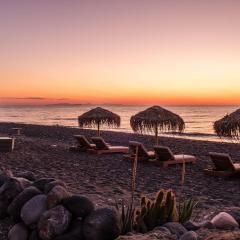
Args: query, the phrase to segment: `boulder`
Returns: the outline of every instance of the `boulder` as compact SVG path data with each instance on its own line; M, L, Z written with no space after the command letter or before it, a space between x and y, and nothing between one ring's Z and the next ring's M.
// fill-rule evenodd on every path
M197 240L198 238L198 237L197 233L193 231L189 231L189 232L184 233L180 238L179 240Z
M37 230L33 230L29 235L29 236L28 240L40 240L40 238L39 238Z
M48 209L52 208L59 204L64 199L70 196L70 193L63 187L59 185L58 185L54 187L53 187L49 193L48 192L47 199L47 205Z
M71 215L69 211L65 209L62 205L59 205L43 213L38 223L38 231L40 239L47 240L53 239L54 238L64 233L68 228L70 224L71 220Z
M201 228L211 229L215 229L215 227L211 221L204 221L200 223L199 224Z
M83 221L80 219L75 219L71 224L68 231L67 232L67 233L60 236L54 239L57 240L67 240L71 239L73 240L75 239L82 240L84 239L83 232Z
M28 187L32 185L33 182L25 178L21 177L16 177L16 179L20 182L23 187L23 189Z
M0 170L0 187L3 185L8 178L13 177L13 175L11 171L9 170Z
M44 188L44 193L47 194L56 186L61 186L65 188L66 190L67 188L67 187L65 183L63 181L59 180L55 180L53 181L52 181L46 184Z
M70 234L64 234L60 236L59 236L53 239L56 240L83 240L85 239L78 238L74 236L73 236Z
M239 225L235 219L229 214L225 212L220 212L219 214L214 217L211 221L211 222L216 228L223 229L231 229L238 228L239 226Z
M25 172L21 172L17 174L16 173L16 177L18 177L28 179L28 180L33 182L36 181L36 177L33 172L27 171L23 171Z
M19 224L14 225L10 230L8 234L8 239L11 240L28 240L28 230L26 226L22 223L17 223Z
M199 229L200 227L201 229L201 224L194 222L190 220L186 222L182 225L189 231L194 231Z
M0 219L3 219L7 217L8 216L7 209L10 203L9 202L9 201L0 200Z
M56 180L53 178L40 178L40 179L34 182L33 185L34 186L38 188L39 190L43 192L46 184L48 184L48 183Z
M109 208L102 208L94 211L84 220L83 231L84 236L86 240L112 240L118 237L120 233L120 226L118 213L114 210Z
M41 215L47 210L47 206L46 199L47 199L46 195L42 194L38 194L40 195L37 195L25 203L21 210L21 214L20 215L25 224L31 227L32 226L34 226L39 220Z
M165 233L169 235L171 235L171 233L169 229L165 227L159 226L157 227L156 227L152 230L155 231L160 231Z
M64 199L62 204L68 209L75 218L81 217L83 219L87 217L90 213L94 211L94 204L87 198L82 196L76 195L74 195L65 199Z
M163 225L163 227L165 227L169 229L171 233L176 235L179 238L180 237L187 232L187 231L183 225L177 222L169 222Z
M31 187L26 188L16 196L16 197L11 203L8 207L7 210L8 214L11 216L14 221L20 221L21 218L20 217L21 210L25 203L31 199L35 196L41 194L40 190L39 190L35 187L31 186Z
M19 193L23 191L23 190L26 186L26 182L22 179L11 177L12 178L8 178L5 182L0 188L0 200L8 201L11 202Z

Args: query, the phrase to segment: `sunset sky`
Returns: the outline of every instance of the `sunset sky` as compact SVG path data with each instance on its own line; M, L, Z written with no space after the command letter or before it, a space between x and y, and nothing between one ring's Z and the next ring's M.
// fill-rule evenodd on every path
M0 104L20 104L71 103L98 103L147 104L240 104L240 1L235 0L108 0L0 0Z

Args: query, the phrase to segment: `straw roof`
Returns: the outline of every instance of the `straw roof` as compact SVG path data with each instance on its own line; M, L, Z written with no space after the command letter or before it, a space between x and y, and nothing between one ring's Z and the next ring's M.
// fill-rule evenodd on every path
M220 137L227 137L239 139L240 137L240 109L239 109L234 112L230 114L228 114L221 119L215 122L214 125L214 130L216 134Z
M133 131L138 132L146 132L153 131L157 128L158 131L163 132L174 131L178 132L182 132L185 128L185 124L183 120L180 116L165 109L159 106L153 106L131 117L130 122L131 128L132 126Z
M89 110L91 111L86 112L80 116L78 118L79 126L82 127L86 127L90 128L97 127L100 125L106 125L109 127L119 127L120 125L120 116L108 110L104 109L100 107L96 107L96 108Z

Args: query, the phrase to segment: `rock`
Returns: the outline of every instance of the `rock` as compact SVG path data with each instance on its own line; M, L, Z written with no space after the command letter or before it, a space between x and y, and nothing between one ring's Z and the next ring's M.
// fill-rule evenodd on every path
M46 195L42 194L39 195L37 195L25 203L21 210L21 214L20 215L25 224L29 226L35 225L39 221L41 214L47 210L46 198L47 199Z
M19 173L15 176L18 177L28 179L28 180L33 182L36 181L36 177L33 172L28 171L24 171L24 172Z
M16 196L16 197L11 203L8 207L7 210L8 214L11 216L14 221L20 221L20 216L21 210L24 204L35 196L41 194L40 190L39 190L35 187L31 186L31 187L26 188L20 193Z
M40 240L39 236L38 238L38 234L37 230L33 230L29 235L29 236L28 240Z
M34 182L33 185L34 186L38 188L39 190L43 192L46 184L48 184L48 183L56 180L53 178L40 178L40 179Z
M197 240L198 238L198 237L197 233L193 231L191 231L184 233L180 238L180 240Z
M21 179L12 177L10 178L8 178L5 182L0 188L0 200L8 201L11 202L26 186L26 182Z
M240 231L231 231L229 232L218 232L207 235L209 236L203 240L239 240L240 238Z
M87 198L82 196L76 195L64 199L62 204L71 212L73 216L77 218L80 217L84 219L85 218L92 212L94 211L94 204Z
M165 227L159 226L155 228L154 227L153 231L160 231L165 233L169 235L171 235L171 233L169 229Z
M83 232L83 224L82 220L78 219L74 220L70 226L68 231L67 233L60 236L54 239L57 240L65 240L74 239L72 240L76 239L81 240L81 239L83 240L84 239Z
M199 229L200 227L201 229L201 224L194 222L190 220L190 221L185 222L183 225L188 231L194 231Z
M0 200L0 219L3 219L7 217L8 216L7 209L9 205L9 201Z
M8 239L11 240L28 240L28 230L26 226L22 223L17 223L19 224L14 225L10 230L8 234Z
M206 221L199 223L199 224L201 228L214 229L215 227L211 221Z
M73 236L70 234L66 234L59 236L53 239L56 240L83 240L85 239L78 238L74 236Z
M163 225L163 227L165 227L169 229L172 234L176 234L177 236L178 237L179 237L187 232L187 231L184 227L184 226L177 222L169 222Z
M47 205L48 209L52 208L59 204L64 199L70 196L70 193L63 187L59 185L58 185L54 187L53 187L51 191L48 193L47 198Z
M40 239L47 240L53 239L53 238L62 234L67 230L70 224L71 219L71 215L69 211L65 209L62 205L59 205L43 213L38 223L38 231Z
M112 240L118 237L120 233L120 230L119 217L116 211L112 209L108 208L102 208L94 211L85 219L83 229L83 233L86 240Z
M220 212L219 214L214 217L211 221L211 222L216 228L223 229L231 229L238 228L239 226L239 225L233 217L229 214L225 212Z
M227 212L229 214L237 221L240 226L240 209L236 210L232 210Z
M32 181L29 180L25 178L21 177L16 177L16 179L20 182L24 189L25 188L26 188L32 185Z
M9 170L0 170L0 187L3 185L8 178L13 177L13 175L11 171Z
M67 188L67 187L65 183L63 181L59 180L54 180L56 181L52 181L46 184L44 188L44 193L47 194L56 186L61 186L65 188L66 190Z

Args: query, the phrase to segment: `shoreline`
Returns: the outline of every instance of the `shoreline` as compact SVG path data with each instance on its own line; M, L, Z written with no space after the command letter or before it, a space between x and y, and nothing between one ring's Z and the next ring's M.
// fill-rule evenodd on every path
M11 127L22 127L22 136L16 136L15 148L13 152L9 153L1 153L0 158L0 163L2 168L9 169L16 173L23 171L31 171L38 177L52 177L63 180L72 192L80 194L88 197L96 203L96 206L102 205L115 206L115 200L123 199L126 203L130 197L131 181L131 162L124 160L122 154L108 155L96 155L87 153L69 152L68 147L76 143L73 134L83 134L88 138L95 135L97 131L55 126L8 123L0 123L0 136L9 136L11 132ZM234 178L224 179L204 176L203 169L211 165L208 155L210 151L230 153L234 162L239 162L240 156L239 144L181 139L164 137L160 137L160 141L161 145L170 147L174 154L189 154L197 156L197 163L194 165L186 165L185 185L181 188L181 176L182 168L180 165L163 168L149 164L139 163L137 171L136 192L136 198L143 194L150 196L154 195L160 188L171 189L176 193L177 199L192 197L199 201L199 206L195 216L196 220L201 219L209 220L216 212L223 211L228 211L234 208L240 208L239 195L240 188L239 179ZM139 141L143 143L148 150L152 150L154 143L154 136L150 136L131 133L123 133L107 131L102 131L101 136L108 142L114 145L120 145L127 146L129 141ZM1 223L4 232L9 226L8 222L5 227L5 225Z
M188 133L182 132L184 133L165 133L159 134L159 139L162 138L166 138L183 139L199 141L210 142L223 143L238 144L238 142L231 139L221 138L219 138L216 134L206 133L197 133L191 132L193 133ZM90 128L86 128L82 129L77 126L70 126L58 124L51 124L53 125L47 124L28 123L26 122L0 122L0 124L6 124L24 126L28 126L26 125L33 126L37 126L42 127L40 126L53 127L59 127L82 130L83 131L91 131L95 132L96 130ZM147 133L140 134L142 133L135 133L132 131L124 131L124 129L119 128L117 129L102 129L101 132L108 132L112 133L129 134L151 137L155 135Z

